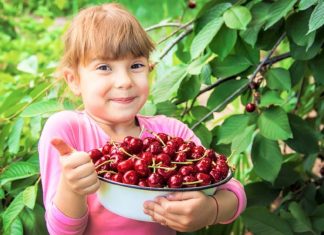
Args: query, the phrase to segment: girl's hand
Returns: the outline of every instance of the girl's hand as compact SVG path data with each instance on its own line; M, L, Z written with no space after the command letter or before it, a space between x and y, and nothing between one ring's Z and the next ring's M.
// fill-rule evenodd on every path
M190 192L179 192L171 194L166 197L159 197L154 201L148 201L144 203L144 213L145 213L151 216L153 220L161 224L169 227L177 231L184 232L195 231L205 226L209 225L213 223L216 215L216 206L212 198L206 195L201 192L195 191Z
M51 143L59 152L61 156L60 161L62 172L62 179L67 187L67 191L69 189L75 193L79 195L84 196L95 192L99 189L100 183L97 176L94 165L88 153L84 152L79 152L75 150L70 146L60 139L52 139Z

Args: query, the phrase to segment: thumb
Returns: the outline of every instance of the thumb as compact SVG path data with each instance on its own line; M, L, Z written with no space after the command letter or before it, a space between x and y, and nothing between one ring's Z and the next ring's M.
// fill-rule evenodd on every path
M196 198L199 196L199 192L195 191L189 191L187 192L176 192L168 195L167 198L168 200L173 201L178 201L187 200L191 199Z
M75 151L71 146L65 143L65 141L59 138L55 138L51 140L51 143L60 154L62 156L71 154L74 150Z

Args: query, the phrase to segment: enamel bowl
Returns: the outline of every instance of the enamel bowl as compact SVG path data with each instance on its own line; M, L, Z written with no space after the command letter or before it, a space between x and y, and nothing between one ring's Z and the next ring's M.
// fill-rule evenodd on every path
M99 176L101 182L99 190L97 191L97 195L100 203L107 209L112 212L118 215L128 218L136 220L144 221L153 222L150 216L146 215L143 211L143 205L145 201L151 201L160 196L166 196L172 192L187 191L200 191L208 195L212 195L216 192L217 187L228 182L232 177L232 173L230 169L228 175L228 176L221 181L216 183L204 186L195 187L187 188L157 188L143 187L135 185L130 185L117 182L110 180L104 178Z

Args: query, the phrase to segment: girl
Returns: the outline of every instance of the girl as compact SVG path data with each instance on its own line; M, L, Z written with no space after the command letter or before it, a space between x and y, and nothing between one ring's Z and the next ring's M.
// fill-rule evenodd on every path
M122 235L126 234L141 235L145 234L160 235L174 235L178 231L193 231L208 225L219 223L231 223L244 210L246 202L244 190L240 183L234 179L223 185L213 197L207 196L200 192L193 192L175 193L166 198L159 198L151 202L145 202L143 209L156 223L136 221L119 216L110 212L99 203L95 193L100 185L95 168L87 152L92 149L102 147L108 140L122 141L125 136L139 136L143 127L155 132L162 132L185 139L191 138L196 144L201 144L199 140L187 126L180 121L160 115L152 117L137 114L143 106L147 99L149 90L148 82L149 66L148 57L154 47L148 36L135 18L118 4L105 4L82 10L75 18L65 36L65 49L61 64L60 69L69 87L74 94L81 97L84 105L84 111L63 111L50 116L45 125L39 143L39 154L47 227L50 234L107 234ZM144 138L150 134L144 132L140 138Z

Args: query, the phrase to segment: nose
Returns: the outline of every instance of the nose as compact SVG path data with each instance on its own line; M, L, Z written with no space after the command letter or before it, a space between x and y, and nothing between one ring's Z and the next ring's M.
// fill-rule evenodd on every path
M128 89L132 87L133 86L133 82L131 77L129 73L126 71L120 71L117 75L115 81L115 86L118 88L124 89Z

